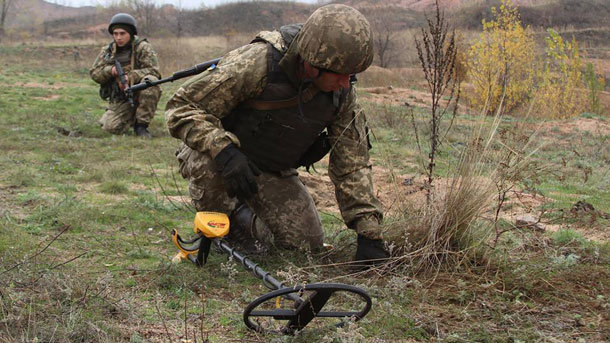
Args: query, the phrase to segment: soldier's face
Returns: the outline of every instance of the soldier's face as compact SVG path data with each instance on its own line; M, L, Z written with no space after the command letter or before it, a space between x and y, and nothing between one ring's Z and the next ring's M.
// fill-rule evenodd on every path
M346 89L349 87L349 83L350 75L340 74L325 71L316 79L315 79L314 83L321 91L326 92L336 91L342 88Z
M312 66L306 62L304 63L305 69L304 71L307 78L314 78L314 83L321 91L326 92L336 91L342 88L348 88L349 86L350 74L339 74L328 71L321 72L318 68Z
M130 40L130 34L126 30L119 28L117 28L113 30L113 36L114 40L119 47L122 47L126 45Z

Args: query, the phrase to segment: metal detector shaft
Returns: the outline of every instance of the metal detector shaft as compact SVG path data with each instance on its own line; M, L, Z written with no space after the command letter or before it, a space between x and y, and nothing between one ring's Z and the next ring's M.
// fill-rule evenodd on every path
M238 252L220 239L218 238L213 239L213 243L219 248L230 256L234 258L242 264L246 270L252 271L255 276L261 279L266 287L272 290L277 290L285 287L283 283L276 279L267 272L262 269L255 263L247 257ZM286 294L287 298L299 305L304 300L294 293Z
M145 81L127 88L126 87L125 92L131 93L164 83L168 82L172 82L175 80L194 75L199 74L213 66L217 65L221 58L217 58L196 65L188 69L182 70L174 73L172 76L158 80L145 80Z

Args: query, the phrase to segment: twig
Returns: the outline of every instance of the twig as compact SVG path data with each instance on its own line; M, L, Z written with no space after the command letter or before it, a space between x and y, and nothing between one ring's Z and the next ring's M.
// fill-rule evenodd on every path
M162 324L163 324L167 339L168 339L169 343L172 343L171 337L170 335L167 327L165 318L162 315L159 308L158 303L159 302L155 301L155 308L159 317L161 318Z
M188 297L185 293L184 298L184 327L185 337L185 341L188 341L188 335L187 316L187 299ZM186 289L186 283L184 283L183 287Z
M1 275L15 269L16 268L25 263L25 262L35 258L37 256L44 252L46 249L66 231L71 228L69 227L71 226L65 226L64 229L55 236L53 238L43 249L37 252L33 255L26 258L21 262L18 263L12 267L8 269L7 269L1 273L0 274Z

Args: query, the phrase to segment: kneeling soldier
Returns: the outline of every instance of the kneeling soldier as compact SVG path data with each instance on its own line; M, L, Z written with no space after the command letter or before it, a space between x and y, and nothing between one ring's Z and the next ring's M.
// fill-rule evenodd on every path
M189 180L189 191L196 209L231 213L231 231L237 234L236 240L265 241L272 235L276 248L318 250L323 244L322 224L312 197L298 176L296 168L313 164L330 150L329 175L335 187L335 193L345 224L358 234L356 260L366 264L379 262L388 257L381 239L381 206L373 191L369 154L368 125L353 85L354 75L368 68L373 58L373 39L369 23L359 11L344 5L329 5L317 9L303 25L290 25L273 32L261 32L252 43L230 52L221 59L218 66L189 80L170 99L166 107L166 118L170 134L184 142L177 154L182 176ZM237 206L238 201L245 202L247 206Z
M128 86L148 80L154 81L161 78L158 63L157 56L150 43L138 37L136 20L130 14L120 13L112 17L108 29L109 33L113 36L113 41L107 46L103 47L90 70L91 79L100 84L100 96L105 100L109 100L109 107L100 120L100 125L104 130L114 134L122 134L132 126L136 135L145 138L151 138L148 127L154 116L161 91L158 85L141 91L131 97L123 91ZM124 79L120 74L121 68L124 72Z

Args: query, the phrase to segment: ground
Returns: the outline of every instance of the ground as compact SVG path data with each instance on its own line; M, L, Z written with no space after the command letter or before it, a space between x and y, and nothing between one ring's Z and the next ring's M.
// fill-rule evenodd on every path
M150 128L154 138L148 142L131 135L113 136L100 130L96 121L106 108L87 72L84 60L73 65L62 51L72 49L72 44L65 47L34 48L21 46L0 47L2 75L0 81L0 126L4 128L0 141L0 314L0 342L202 342L202 336L213 342L597 342L608 341L609 271L608 220L604 217L610 210L608 116L584 113L567 120L545 121L508 116L501 120L503 145L518 133L537 135L529 146L513 146L532 154L527 174L509 193L496 227L504 231L492 249L490 239L481 243L486 249L452 252L462 260L455 264L449 255L431 256L424 269L416 252L403 250L390 271L355 272L348 264L355 252L355 234L345 228L335 203L333 188L327 174L327 157L309 173L300 169L301 179L309 187L322 217L327 240L334 248L319 255L277 250L266 256L253 257L263 268L291 285L318 282L340 282L364 288L373 298L372 312L361 321L338 329L331 323L313 324L294 337L256 334L246 329L241 314L249 302L268 291L257 278L213 250L208 265L200 269L186 262L175 266L169 262L177 250L169 238L172 228L190 238L194 213L174 155L178 142L167 134L161 105ZM372 68L372 75L364 75L359 93L372 130L372 169L376 192L385 210L385 222L409 233L421 212L404 212L425 203L426 116L428 100L421 82L380 87L370 79L414 80L417 72L410 68L395 70ZM447 193L446 183L455 179L454 167L477 122L490 122L462 108L440 150L434 184L438 197ZM515 215L528 213L540 218L547 232L512 229ZM493 200L475 221L493 237ZM81 45L82 59L93 59L100 47L96 45ZM162 105L180 85L165 84ZM592 205L596 211L572 209L580 200ZM418 149L409 112L418 128L422 152ZM480 175L478 181L490 181L490 175ZM502 151L499 143L491 148Z

